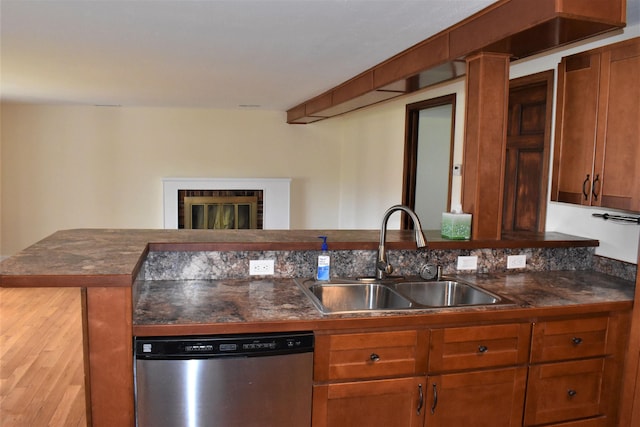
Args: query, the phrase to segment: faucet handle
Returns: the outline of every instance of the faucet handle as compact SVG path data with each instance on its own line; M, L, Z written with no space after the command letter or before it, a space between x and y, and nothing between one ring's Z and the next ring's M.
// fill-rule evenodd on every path
M426 264L421 267L420 272L420 277L425 280L432 280L438 278L441 274L441 267L437 265L433 264Z
M386 274L391 274L393 271L393 266L389 263L385 261L379 261L378 260L377 265L378 270Z

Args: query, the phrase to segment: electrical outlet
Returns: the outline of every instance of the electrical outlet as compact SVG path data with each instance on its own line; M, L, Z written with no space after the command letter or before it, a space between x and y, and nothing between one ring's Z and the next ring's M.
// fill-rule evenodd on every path
M274 260L249 260L249 275L274 275Z
M507 269L511 269L524 268L526 267L526 255L511 255L507 257Z
M477 256L458 256L457 261L457 269L460 270L477 270Z

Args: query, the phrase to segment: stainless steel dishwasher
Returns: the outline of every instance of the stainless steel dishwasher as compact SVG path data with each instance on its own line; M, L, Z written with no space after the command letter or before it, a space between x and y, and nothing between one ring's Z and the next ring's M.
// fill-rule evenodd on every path
M310 427L311 421L312 378L314 336L310 331L278 334L226 335L187 337L136 337L135 342L135 356L136 420L138 427L205 427L259 426L264 427Z

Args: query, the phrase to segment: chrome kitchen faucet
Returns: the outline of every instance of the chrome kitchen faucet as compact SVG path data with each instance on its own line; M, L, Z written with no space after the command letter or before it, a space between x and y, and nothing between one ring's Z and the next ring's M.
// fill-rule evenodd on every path
M392 213L399 210L403 211L409 215L414 225L416 245L418 248L427 247L427 242L423 233L419 219L415 212L406 206L402 205L394 205L387 210L383 216L380 234L380 240L378 250L376 265L376 279L381 280L393 272L393 267L387 260L385 247L387 226L388 220Z

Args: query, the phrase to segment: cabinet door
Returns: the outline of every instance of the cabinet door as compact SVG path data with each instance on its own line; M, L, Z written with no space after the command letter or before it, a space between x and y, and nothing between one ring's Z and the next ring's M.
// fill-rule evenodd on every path
M552 185L552 200L577 204L590 205L592 192L594 151L596 136L598 97L598 86L600 75L600 54L584 54L563 58L559 68L556 131L554 155L554 169Z
M433 427L467 426L482 427L507 427L520 426L522 422L527 372L526 367L446 374L427 377L426 426Z
M600 97L598 112L598 128L592 205L635 211L640 211L640 60L640 37L630 42L621 44L616 48L602 53Z
M606 358L596 358L577 361L552 363L533 366L530 369L529 375L525 419L525 425L536 425L606 415L606 404L602 391L603 374L605 370Z
M418 427L423 425L425 408L425 377L412 377L391 379L315 385L313 392L313 427L361 426L374 427Z

